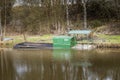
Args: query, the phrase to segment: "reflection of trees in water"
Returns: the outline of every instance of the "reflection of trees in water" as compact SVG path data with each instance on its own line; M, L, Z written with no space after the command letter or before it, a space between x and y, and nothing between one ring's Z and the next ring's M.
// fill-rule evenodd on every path
M14 74L14 69L13 68L11 59L10 54L9 54L3 49L1 49L0 52L0 79L3 80L15 80L15 76L14 78L13 74L14 76L13 72ZM11 70L12 70L12 71L11 72Z
M3 80L108 80L106 79L113 80L120 80L120 65L111 65L100 63L99 65L94 62L95 61L90 62L94 65L88 66L84 66L87 64L91 65L89 63L85 63L83 59L86 59L86 57L84 58L80 57L82 58L81 63L82 64L73 64L73 62L69 61L63 61L55 60L53 59L51 54L46 53L46 54L38 52L38 53L29 54L23 53L16 53L16 54L8 52L2 51L0 54L0 60L2 60L4 64L3 63L3 67L1 67L1 63L0 66L0 78L1 76ZM74 62L74 63L78 61L79 63L80 59L76 59ZM102 59L98 58L100 59L96 59L97 63L98 62ZM4 68L3 69L3 73L1 74L1 68ZM4 52L4 56L3 54ZM1 56L2 54L2 58ZM79 56L78 58L80 58ZM73 57L72 59L74 59ZM88 60L89 62L89 59Z
M88 67L90 66L87 67L81 66L79 67L82 67L84 72L81 74L86 73L86 77L84 77L84 80L120 80L120 70L119 66L120 68L120 62L119 64L120 58L120 54L119 54L117 50L117 52L112 50L113 51L108 50L110 51L105 50L107 51L104 51L108 53L102 54L95 52L96 51L87 54L88 53L84 53L85 56L86 55L88 56L88 59L86 59L92 63L92 66ZM80 56L77 61L79 61L82 59L79 59L80 58L82 58L83 63L85 61L86 61L85 57L83 58L81 57L83 54L80 54L76 57Z
M93 67L88 70L91 72L91 76L92 76L99 80L120 80L120 70L119 66L115 67L107 67L103 66L99 67L97 66L98 67Z
M17 57L16 58L14 54L13 65L16 72L14 73L16 76L18 80L35 80L33 79L38 80L75 80L75 78L78 79L82 78L78 76L82 74L78 73L82 71L81 70L79 71L78 72L78 68L71 65L70 62L64 61L53 60L52 57L52 56L50 53L51 57L49 55L49 59L46 60L46 56L50 54L45 53L47 54L44 54L46 55L39 53L39 55L37 54L31 55L33 56L29 55L26 56L21 54L16 54Z
M66 62L62 63L56 62L47 63L43 61L43 63L41 64L36 65L31 63L28 64L28 63L23 64L19 65L19 67L17 66L16 65L17 69L16 67L16 72L18 79L23 80L29 80L27 79L32 80L34 79L39 80L39 79L43 80L41 79L46 80L94 80L92 79L97 80L97 79L100 80L105 80L103 79L107 80L109 78L111 80L119 80L120 76L119 78L120 72L120 68L118 67L103 67L105 66L101 67L97 67L99 66L93 67L85 67L79 66L81 67L76 66L72 66L71 64ZM22 73L19 71L17 71L18 67L19 69L20 67L21 66L23 72ZM84 67L87 70L83 70ZM85 74L84 76L84 71L86 71Z

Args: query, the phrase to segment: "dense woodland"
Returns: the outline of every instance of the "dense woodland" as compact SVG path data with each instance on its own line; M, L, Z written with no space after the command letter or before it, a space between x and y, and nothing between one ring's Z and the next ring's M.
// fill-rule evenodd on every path
M34 34L53 33L65 33L65 32L68 28L75 29L84 29L83 25L84 17L84 11L83 2L87 3L86 4L87 14L87 27L88 29L92 29L109 23L115 24L114 23L120 24L120 1L118 0L0 0L0 6L1 18L0 16L1 21L2 31L8 33L23 33ZM120 27L120 25L116 27Z

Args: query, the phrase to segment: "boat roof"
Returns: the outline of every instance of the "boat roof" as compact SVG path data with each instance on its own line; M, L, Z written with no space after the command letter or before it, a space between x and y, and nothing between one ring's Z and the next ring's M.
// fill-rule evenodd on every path
M60 35L62 36L54 36L54 39L58 38L61 39L67 39L65 38L70 39L74 37L70 36L66 36L62 35L64 36Z
M13 40L13 38L4 38L3 41L6 41Z
M67 33L69 34L89 34L93 31L89 30L72 30Z

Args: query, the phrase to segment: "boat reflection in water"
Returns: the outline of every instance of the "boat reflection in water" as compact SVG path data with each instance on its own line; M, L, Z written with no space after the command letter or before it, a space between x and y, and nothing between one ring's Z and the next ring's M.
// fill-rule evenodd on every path
M69 49L55 49L54 48L53 53L52 55L54 60L56 60L61 61L59 60L66 61L70 61L72 58L72 54L73 50Z
M0 53L0 76L1 80L120 80L120 51L112 50L103 50L105 51L97 50L90 51L84 50L79 51L77 50L44 50L10 50L6 49L8 50L1 50Z

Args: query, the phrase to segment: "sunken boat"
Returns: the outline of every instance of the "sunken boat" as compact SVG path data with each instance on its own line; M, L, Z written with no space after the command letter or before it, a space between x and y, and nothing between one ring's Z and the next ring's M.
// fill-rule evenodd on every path
M53 47L52 43L41 43L27 42L24 42L16 44L13 48L16 49L52 49Z

